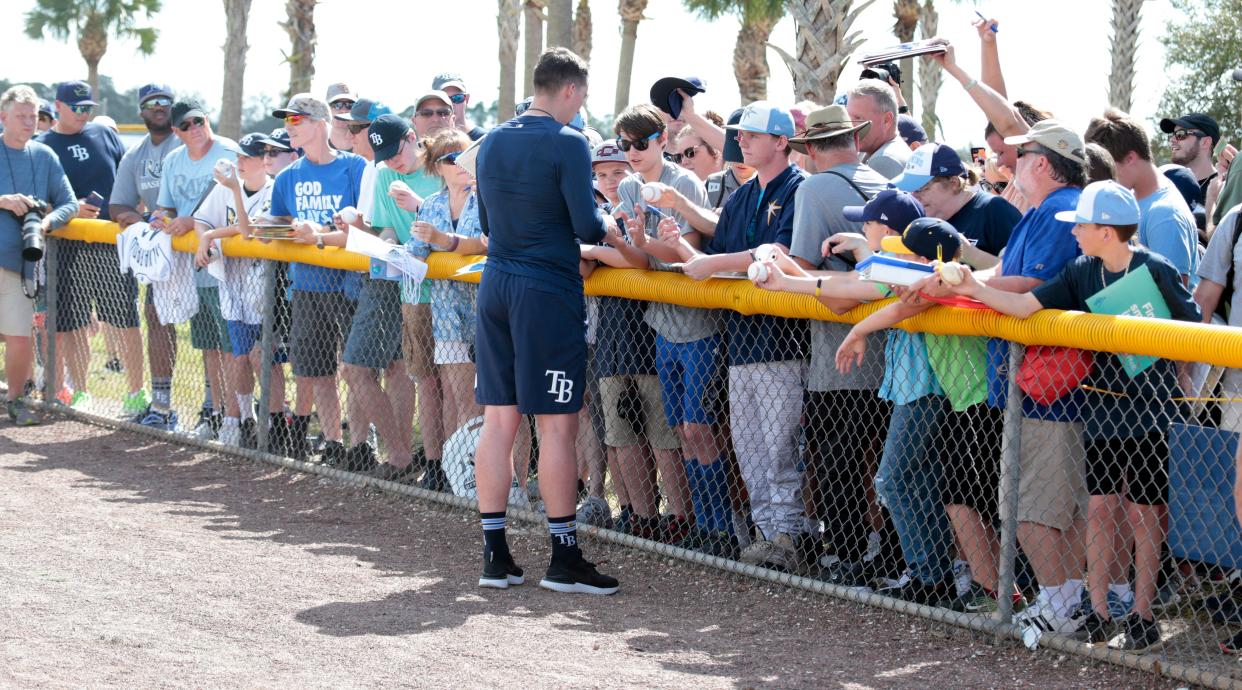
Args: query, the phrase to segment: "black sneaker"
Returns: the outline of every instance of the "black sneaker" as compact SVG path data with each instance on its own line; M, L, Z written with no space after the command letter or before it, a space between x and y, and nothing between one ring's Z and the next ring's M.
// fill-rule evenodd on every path
M271 454L283 457L292 457L290 427L288 420L282 415L270 416L267 451Z
M378 465L369 473L373 478L388 481L400 483L407 483L413 480L417 474L416 469L412 463L402 467L397 467L389 463L383 463Z
M424 469L427 464L427 458L423 447L418 447L413 450L411 454L411 465L416 473Z
M1242 651L1242 630L1229 638L1218 643L1221 651L1226 654L1234 655Z
M547 573L540 583L540 587L558 592L609 595L615 594L619 588L619 583L616 579L598 572L595 565L579 556L561 561L554 560L550 563Z
M1162 643L1161 629L1157 621L1144 619L1137 613L1132 613L1121 621L1123 635L1117 647L1123 651L1142 652L1154 651L1160 647Z
M431 491L451 493L450 485L446 474L440 460L428 460L426 470L418 485L420 488Z
M251 450L256 450L258 446L257 421L253 418L248 418L241 421L240 428L240 448Z
M818 578L826 583L861 591L872 591L871 581L866 568L862 563L850 562L839 562L828 568L822 568Z
M952 597L954 583L951 579L932 585L926 584L914 577L896 587L881 589L877 593L913 603L936 607L947 607Z
M349 449L347 453L344 466L339 468L352 472L366 473L375 470L378 466L378 462L376 458L375 453L370 444L364 442L356 445Z
M1072 637L1090 644L1106 642L1114 635L1116 627L1116 621L1110 618L1102 618L1096 611L1091 610Z
M339 469L345 469L347 452L342 443L338 441L327 441L320 456L320 461L323 465Z
M492 553L485 555L483 571L478 583L480 587L485 587L501 589L506 589L510 586L520 585L524 583L524 572L514 561L511 555L507 554L499 557Z

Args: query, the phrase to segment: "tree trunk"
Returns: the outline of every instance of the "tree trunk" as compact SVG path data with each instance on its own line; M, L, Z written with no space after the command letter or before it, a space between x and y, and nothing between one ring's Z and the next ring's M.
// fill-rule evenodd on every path
M573 51L589 63L592 50L592 40L593 26L591 12L588 0L579 0L574 16L573 33Z
M794 79L794 101L807 100L822 104L834 101L837 82L841 72L851 56L863 42L859 31L849 32L860 13L875 1L868 0L853 8L853 0L791 0L789 8L795 20L796 32L797 59L777 46L772 46L783 58Z
M287 32L291 41L291 51L285 58L290 65L290 77L287 98L299 93L309 92L315 72L314 62L317 38L314 17L314 10L318 0L287 0L286 9L289 20L280 24Z
M1112 0L1112 29L1111 46L1112 62L1109 83L1109 104L1129 113L1132 103L1141 16L1142 0Z
M533 71L543 51L543 33L545 17L543 11L545 5L544 0L525 0L524 9L525 38L524 53L524 96L528 97L533 95Z
M498 57L500 65L500 80L497 107L497 122L503 122L511 117L516 101L516 59L521 26L522 4L521 0L498 0Z
M643 18L643 13L647 5L647 0L620 0L619 7L619 12L622 23L622 40L619 61L618 74L614 104L614 115L619 113L629 106L631 80L638 25Z
M572 0L547 0L547 47L563 47L572 49L573 39L573 5Z
M936 109L938 95L943 79L943 68L937 63L931 60L921 60L918 76L921 101L921 111L922 125L930 140L938 140L936 132L939 125ZM920 12L920 20L921 34L924 39L938 36L938 14L933 5L933 0L925 0Z
M767 82L770 72L766 57L767 43L776 20L765 17L744 17L737 36L733 58L733 67L743 106L752 102L767 99Z
M893 28L894 34L901 43L913 41L919 21L920 9L919 0L894 0L893 13L895 23ZM903 74L903 81L901 85L902 96L906 103L910 104L914 102L915 61L909 58L899 61Z
M96 99L100 98L99 87L98 66L108 47L108 33L103 17L97 13L90 14L79 30L78 46L80 53L88 67L88 82ZM102 112L98 114L107 114Z
M248 47L247 36L248 15L252 0L223 0L226 17L226 42L224 46L224 81L220 117L215 127L221 135L235 140L241 137L242 102L244 90L244 77Z

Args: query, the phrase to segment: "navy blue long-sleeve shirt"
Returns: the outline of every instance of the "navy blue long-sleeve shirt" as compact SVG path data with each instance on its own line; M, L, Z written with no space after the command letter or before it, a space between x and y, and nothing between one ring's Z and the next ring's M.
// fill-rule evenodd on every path
M480 222L489 240L487 268L534 279L582 292L578 241L594 245L605 236L603 213L597 209L592 188L592 174L587 141L582 134L548 117L524 115L494 128L481 143L477 161Z

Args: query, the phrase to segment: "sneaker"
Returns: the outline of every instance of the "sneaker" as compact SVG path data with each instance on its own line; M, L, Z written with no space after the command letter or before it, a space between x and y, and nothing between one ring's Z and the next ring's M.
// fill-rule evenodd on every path
M610 507L604 498L597 496L590 496L577 507L576 518L577 523L608 529L612 529L613 523Z
M193 435L200 440L216 440L223 423L223 417L209 408L201 408L198 416L198 420L194 428Z
M146 410L140 413L134 418L134 422L146 427L163 431L172 432L176 432L178 427L178 419L177 414L173 411L160 411L149 405Z
M633 529L633 512L631 507L627 506L623 506L618 512L615 522L617 531L627 534L631 534Z
M1197 576L1193 574L1187 577L1175 568L1170 570L1161 586L1159 587L1152 605L1153 611L1162 611L1167 608L1175 606L1183 601L1194 597L1201 588L1201 584Z
M239 447L241 440L241 430L240 426L235 419L231 419L223 423L218 432L217 436L217 440L224 445L234 447Z
M868 537L867 548L862 561L866 563L876 560L880 555L882 546L882 538L880 533L872 531Z
M951 601L949 606L952 610L967 613L992 613L998 609L998 601L981 585L972 581L964 593L960 593L960 584L957 588L958 596Z
M403 467L398 467L389 463L383 463L378 465L368 474L375 479L400 483L409 483L416 477L417 471L412 462Z
M38 425L40 421L34 410L29 405L28 401L24 397L20 397L7 402L7 411L10 419L16 426L29 426Z
M971 594L972 588L975 584L968 562L960 560L955 560L952 567L953 576L955 580L956 594L957 598L964 598Z
M1048 602L1038 601L1014 616L1013 620L1021 632L1022 641L1028 649L1036 650L1042 637L1045 633L1076 634L1088 615L1078 606L1067 616L1059 616Z
M240 426L240 447L249 450L258 450L257 420L253 418L242 419Z
M677 544L692 536L695 529L694 525L686 516L674 515L666 515L661 518L658 540L667 544Z
M1239 653L1242 648L1242 630L1229 638L1218 643L1221 651L1226 654L1234 655Z
M741 552L740 560L744 563L788 572L792 571L797 559L796 547L793 537L784 533L778 533L773 539L769 540L757 533L754 541Z
M359 443L348 450L346 454L344 466L338 468L352 472L367 473L376 469L379 464L376 458L375 452L371 445L367 443Z
M320 462L326 466L340 469L344 469L346 458L346 450L341 442L337 441L327 441L324 445L320 458Z
M275 456L291 457L291 442L290 425L284 414L277 417L270 418L268 440L266 452Z
M1097 644L1108 641L1115 632L1116 620L1111 618L1107 619L1101 617L1091 608L1073 637L1091 644Z
M916 578L912 577L899 587L879 589L876 593L914 603L928 606L945 607L950 603L954 589L954 583L950 577L937 584L926 584Z
M74 393L69 403L69 406L75 409L81 409L90 407L93 401L93 397L87 391L79 390Z
M578 555L574 558L552 561L545 576L540 582L540 587L558 592L606 595L615 594L619 588L619 583L616 579L598 572L595 565Z
M124 367L119 358L113 356L105 365L106 370L116 373L123 373Z
M128 394L123 398L122 414L131 418L146 411L150 404L145 389L141 389L133 393Z
M446 474L440 461L429 461L425 472L418 485L421 488L429 491L442 492L447 493L451 492L449 482Z
M739 553L737 543L733 536L727 532L722 531L718 532L703 532L698 550L706 554L730 560L737 560Z
M1110 590L1107 595L1107 606L1110 617L1116 620L1120 620L1129 614L1133 606L1133 595L1123 599L1121 596ZM1085 589L1083 589L1080 606L1085 610L1089 610L1093 608L1089 591Z
M485 587L501 589L506 589L510 586L520 585L524 583L524 575L523 571L508 554L498 559L494 554L485 554L483 572L478 583L480 587ZM413 465L401 469L412 469ZM385 467L390 465L381 465Z
M1123 651L1142 652L1149 652L1158 649L1163 643L1161 629L1157 621L1143 619L1138 613L1133 613L1121 621L1123 634L1116 646Z
M866 567L863 563L855 562L839 561L833 566L821 569L818 579L827 583L857 591L864 591L869 592L873 591Z

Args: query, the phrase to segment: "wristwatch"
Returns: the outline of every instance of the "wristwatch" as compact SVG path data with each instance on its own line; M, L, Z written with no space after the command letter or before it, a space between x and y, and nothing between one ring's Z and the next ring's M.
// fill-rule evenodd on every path
M324 234L316 234L316 245L318 249L322 250L325 248L324 239Z

